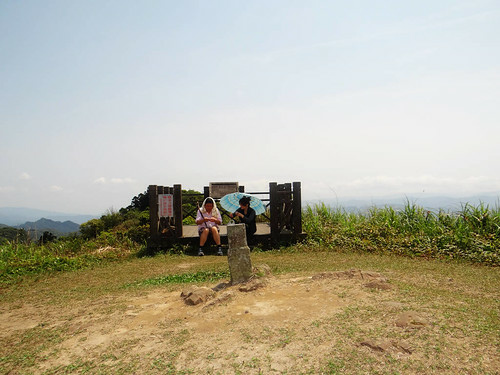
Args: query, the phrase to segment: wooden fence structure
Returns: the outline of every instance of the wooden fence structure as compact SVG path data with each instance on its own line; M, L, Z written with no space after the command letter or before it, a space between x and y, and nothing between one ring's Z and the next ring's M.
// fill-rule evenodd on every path
M149 252L161 249L167 249L176 244L190 244L194 246L198 244L197 230L193 230L196 226L183 224L184 218L189 217L196 218L196 213L185 210L186 203L196 201L201 205L203 199L211 195L217 203L222 196L217 196L215 187L220 188L216 183L211 183L210 186L205 186L202 194L183 194L181 185L177 184L170 187L154 185L148 187L150 217L150 233L147 243ZM258 231L254 236L255 242L266 248L278 246L283 243L295 242L305 238L302 227L301 182L279 184L275 182L269 182L269 191L253 192L247 192L261 199L266 204L266 213L261 216L268 222L258 224ZM228 185L231 192L245 192L244 186L240 186L236 183L220 183L225 184L226 194ZM221 230L221 240L223 244L227 243L226 231ZM228 215L225 211L221 210L222 215ZM168 203L164 204L166 198Z

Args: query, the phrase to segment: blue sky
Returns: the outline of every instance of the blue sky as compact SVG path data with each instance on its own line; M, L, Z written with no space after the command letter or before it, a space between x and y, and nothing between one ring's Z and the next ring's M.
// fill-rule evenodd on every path
M102 214L107 209L127 206L133 196L145 190L149 184L176 185L200 190L211 181L238 181L250 190L266 190L269 181L283 182L302 181L304 199L321 199L421 193L458 196L500 191L500 5L498 1L258 1L6 1L0 2L0 206L20 206L74 213Z

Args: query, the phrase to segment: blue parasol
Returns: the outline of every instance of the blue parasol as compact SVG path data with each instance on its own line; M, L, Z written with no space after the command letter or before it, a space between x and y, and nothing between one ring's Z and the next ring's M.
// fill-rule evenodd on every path
M231 193L224 196L220 199L220 203L222 207L227 211L233 213L240 207L239 200L244 197L250 197L250 207L254 209L257 215L263 214L266 210L263 202L258 198L248 194L242 193L236 192L238 193Z

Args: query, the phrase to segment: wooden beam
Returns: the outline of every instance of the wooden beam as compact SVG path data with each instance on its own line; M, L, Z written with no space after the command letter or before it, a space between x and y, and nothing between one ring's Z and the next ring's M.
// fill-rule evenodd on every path
M276 182L269 182L270 206L270 229L271 241L274 245L279 243L279 226L280 206L279 201L280 199L278 193L278 186Z
M159 222L158 213L158 185L149 185L148 189L149 201L150 223L150 235L152 238L158 236L158 220Z
M177 238L183 237L183 226L182 197L182 189L180 184L174 184L173 189L174 214L175 232Z
M281 226L289 230L291 230L291 219L292 203L292 199L291 195L292 191L292 187L291 183L284 183L283 187L285 194L281 197L283 201L283 214Z
M292 218L293 234L302 234L302 219L301 196L301 182L293 182L293 195L292 206L293 204L292 213Z

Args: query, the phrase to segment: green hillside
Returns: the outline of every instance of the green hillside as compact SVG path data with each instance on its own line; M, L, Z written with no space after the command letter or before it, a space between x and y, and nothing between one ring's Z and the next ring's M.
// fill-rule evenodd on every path
M0 244L6 243L8 241L19 241L23 242L27 240L28 236L27 237L27 232L23 229L19 229L0 224Z

